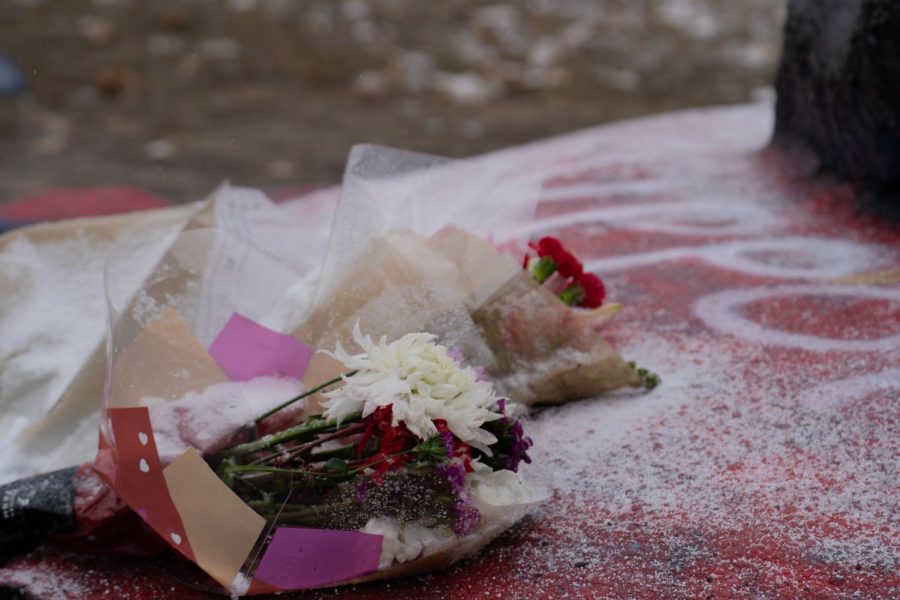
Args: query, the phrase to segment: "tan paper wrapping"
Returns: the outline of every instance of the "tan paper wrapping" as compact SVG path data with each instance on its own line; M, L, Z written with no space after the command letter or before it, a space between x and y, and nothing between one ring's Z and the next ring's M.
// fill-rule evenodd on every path
M165 468L163 472L170 495L182 521L192 549L199 565L225 588L230 588L266 525L265 520L249 507L229 488L218 477L196 451L190 449Z
M228 378L197 340L190 328L173 309L167 309L142 330L132 342L122 349L119 356L114 360L110 378L110 396L109 407L121 408L141 405L141 401L146 398L173 400L216 383L227 382Z
M499 393L523 404L555 403L595 396L607 390L641 383L636 373L591 325L590 312L572 309L543 287L509 257L499 254L489 243L458 228L448 228L429 239L406 232L392 232L373 241L364 258L349 267L329 298L315 307L310 318L294 333L321 348L332 348L338 342L352 349L352 328L358 320L364 333L394 339L408 332L425 331L438 335L443 345L460 347L470 364L485 367Z
M408 333L424 331L438 335L444 345L461 347L468 355L483 360L490 360L486 347L478 334L466 308L465 301L471 294L462 281L460 268L430 246L426 239L408 232L393 232L373 240L364 258L351 265L326 300L314 308L309 318L292 333L318 348L333 350L338 342L348 349L353 348L352 329L358 321L363 332L377 338L385 335L390 341Z
M473 312L473 317L497 358L494 368L488 370L499 392L525 404L550 403L556 404L571 400L595 396L605 391L628 385L636 386L641 383L636 373L609 344L572 309L522 271Z
M346 365L326 354L316 353L312 358L303 377L303 384L306 389L312 388L336 378L346 372ZM311 415L320 414L323 410L322 402L326 399L319 393L306 397L304 406L297 420L301 420Z
M511 279L519 275L522 270L520 265L510 257L499 253L487 242L456 227L448 227L427 241L428 246L456 267L458 280L467 306L474 310L481 307L491 296Z

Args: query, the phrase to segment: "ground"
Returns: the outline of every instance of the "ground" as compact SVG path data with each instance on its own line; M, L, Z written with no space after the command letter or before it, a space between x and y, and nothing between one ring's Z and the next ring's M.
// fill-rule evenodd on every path
M846 187L795 178L773 152L762 152L772 129L772 105L764 103L745 107L683 113L602 128L497 154L480 166L521 177L539 176L544 185L532 235L559 235L605 282L611 299L625 307L601 333L626 357L662 375L662 384L651 391L626 390L535 412L524 427L535 444L529 453L552 495L523 521L477 555L449 569L424 576L278 598L486 599L491 598L862 598L875 600L900 597L897 473L900 469L900 353L900 230L853 214ZM0 567L0 591L21 588L35 598L211 598L211 584L198 570L172 553L151 561L73 554L48 544ZM298 238L321 241L330 234L314 218L338 196L333 190L282 204L284 218L295 217ZM84 230L71 241L86 257L95 253ZM443 187L421 196L426 206L447 202ZM57 286L64 292L72 274L65 270L42 290ZM102 332L103 301L98 294L94 329ZM34 312L44 304L22 304L20 314Z
M742 102L769 92L779 53L784 0L737 3L720 0L544 0L490 3L462 0L443 2L342 0L211 0L138 2L134 0L10 0L0 4L0 51L15 60L27 77L27 92L0 101L0 201L39 193L49 187L112 183L136 185L180 202L202 197L224 178L243 184L273 186L297 182L326 183L338 182L351 144L372 142L461 157L609 121L684 107Z

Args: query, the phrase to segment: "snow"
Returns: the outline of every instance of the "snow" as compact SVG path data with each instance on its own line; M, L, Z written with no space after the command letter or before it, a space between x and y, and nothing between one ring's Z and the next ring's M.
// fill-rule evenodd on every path
M761 105L666 116L592 130L492 155L498 170L517 165L521 174L539 174L553 199L539 209L540 230L560 235L605 279L612 299L626 306L604 331L624 356L662 375L662 385L651 392L624 390L595 399L537 411L524 425L535 443L529 454L544 469L553 496L529 518L505 534L478 557L445 572L364 588L371 597L414 598L427 594L446 597L844 597L883 598L897 595L898 543L898 399L900 395L900 307L895 279L861 285L852 281L900 269L897 234L822 200L835 194L829 187L775 178L756 154L770 135L770 107ZM362 590L350 588L333 595L350 598ZM702 206L717 207L710 218L703 215ZM877 300L878 310L858 310ZM302 214L302 201L289 208Z
M96 437L88 432L96 429L96 416L100 401L99 396L90 417L83 414L57 431L55 439L28 437L27 430L53 409L95 352L100 352L105 337L107 310L103 280L107 256L115 250L137 244L142 246L141 260L135 261L122 281L133 287L151 267L182 221L176 217L183 209L158 213L144 223L120 229L115 235L77 229L58 241L35 242L27 235L13 237L3 251L0 266L0 281L6 282L0 321L0 439L10 440L23 436L0 455L0 483L41 471L89 461L96 450ZM97 382L95 389L102 390L102 382Z
M303 384L296 379L275 377L258 377L248 381L225 382L213 384L174 400L167 400L159 398L143 398L140 405L148 406L154 436L161 461L165 465L191 447L201 452L216 452L232 439L234 432L268 410L303 392Z
M27 589L29 594L39 598L79 598L84 597L85 588L78 580L63 576L55 576L51 569L47 568L44 562L40 562L30 569L18 569L4 582L10 585Z
M13 306L26 302L30 307L32 319L19 319L19 313L7 310L0 314L0 328L3 332L0 342L0 388L4 397L15 400L5 408L6 415L13 412L22 418L16 420L18 424L0 430L0 437L8 439L18 433L17 429L34 417L53 407L47 403L57 398L80 365L68 359L71 354L88 355L102 339L102 324L106 319L102 274L105 253L95 249L89 240L82 236L60 242L37 245L24 238L14 240L7 248L3 266L6 276L17 283L9 296L5 295L4 304ZM80 302L66 306L60 306L59 297L76 298ZM79 288L94 290L90 295L79 294ZM33 348L34 352L22 353L22 348Z

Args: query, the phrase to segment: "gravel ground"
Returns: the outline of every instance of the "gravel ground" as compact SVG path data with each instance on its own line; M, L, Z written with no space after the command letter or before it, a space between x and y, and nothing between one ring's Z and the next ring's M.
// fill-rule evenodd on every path
M768 93L779 54L785 0L759 0L740 3L721 0L535 0L531 2L308 0L4 0L0 5L0 51L16 60L29 80L27 92L0 101L0 200L32 194L53 186L119 183L142 186L178 201L193 200L226 178L241 184L275 186L297 182L330 183L339 180L350 145L371 142L460 157L609 121L679 108L741 102Z

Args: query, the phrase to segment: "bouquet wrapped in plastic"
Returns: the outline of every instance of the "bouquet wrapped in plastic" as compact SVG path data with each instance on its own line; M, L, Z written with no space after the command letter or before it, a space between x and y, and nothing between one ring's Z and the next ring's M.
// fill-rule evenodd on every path
M186 225L144 281L134 289L134 258L126 252L110 261L106 277L110 319L105 407L100 424L100 448L92 469L161 538L235 595L294 590L434 570L471 554L525 515L541 496L521 469L532 443L518 417L524 405L586 397L624 385L653 385L656 379L623 360L597 332L616 309L603 303L603 285L552 237L527 245L536 194L524 178L389 149L355 148L327 246L309 242L301 228L286 221L259 195L223 187Z

